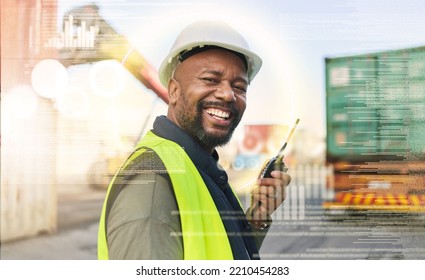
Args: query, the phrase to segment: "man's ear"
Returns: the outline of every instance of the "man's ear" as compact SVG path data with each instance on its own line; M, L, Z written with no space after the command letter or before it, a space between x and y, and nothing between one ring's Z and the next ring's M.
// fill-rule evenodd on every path
M180 93L180 84L173 78L171 78L169 83L168 86L169 100L169 104L175 104L177 101L179 97Z

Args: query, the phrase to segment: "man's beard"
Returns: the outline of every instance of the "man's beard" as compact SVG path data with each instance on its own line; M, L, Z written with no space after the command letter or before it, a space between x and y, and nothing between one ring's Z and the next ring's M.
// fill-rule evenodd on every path
M197 104L195 116L192 117L188 115L189 109L185 105L181 109L181 114L177 114L178 121L183 130L193 137L199 140L202 145L213 148L225 145L229 142L232 136L234 131L238 125L241 119L240 112L234 108L233 104L228 105L227 103L221 102L217 102L209 101L211 102L202 101ZM231 110L232 120L227 134L220 136L207 132L204 128L202 121L203 108L208 106L216 106L224 108L227 108ZM182 104L189 104L183 97Z

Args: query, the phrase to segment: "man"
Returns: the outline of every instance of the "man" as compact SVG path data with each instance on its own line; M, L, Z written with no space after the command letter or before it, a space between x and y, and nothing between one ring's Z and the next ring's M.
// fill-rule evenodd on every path
M167 116L160 116L155 121L152 130L145 136L111 183L105 201L99 229L99 259L259 259L259 248L270 224L270 215L284 200L285 189L290 181L290 176L281 171L272 171L272 178L258 179L258 187L253 190L251 206L246 215L228 183L227 173L218 165L218 156L215 148L228 143L246 108L247 88L261 66L261 59L251 51L242 36L225 24L214 22L197 22L189 26L181 32L159 71L161 82L168 87L169 105Z

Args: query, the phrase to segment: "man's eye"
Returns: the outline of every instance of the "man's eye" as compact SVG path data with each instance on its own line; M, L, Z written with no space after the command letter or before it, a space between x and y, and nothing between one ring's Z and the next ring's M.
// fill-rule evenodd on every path
M241 86L235 85L234 88L239 91L245 93L247 92L247 88L245 86Z
M210 83L218 83L218 80L214 78L206 77L202 78L203 81Z

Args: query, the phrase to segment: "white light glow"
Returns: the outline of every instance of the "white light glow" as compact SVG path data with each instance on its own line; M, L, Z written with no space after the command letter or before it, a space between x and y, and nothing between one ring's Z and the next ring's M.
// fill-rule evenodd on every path
M31 87L27 85L21 85L12 89L8 92L4 94L2 102L2 124L5 119L12 118L24 119L33 116L36 112L38 108L38 99L37 95Z
M68 76L66 68L59 61L52 59L47 59L41 61L37 63L32 72L31 76L31 80L32 86L35 92L41 96L47 98L55 98L60 92L64 91L68 84Z
M56 103L57 109L60 113L69 118L74 119L83 119L88 115L90 107L90 101L88 97L86 92L82 89L75 86L73 87L69 87L66 91L61 94L57 96Z
M120 63L114 60L106 60L95 63L90 72L90 85L93 91L98 95L104 97L114 97L121 93L125 85L123 68Z

